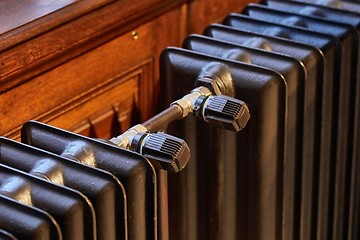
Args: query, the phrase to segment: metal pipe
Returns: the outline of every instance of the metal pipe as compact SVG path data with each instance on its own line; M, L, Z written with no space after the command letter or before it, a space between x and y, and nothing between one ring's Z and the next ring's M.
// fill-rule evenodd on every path
M142 124L148 131L152 132L165 131L167 128L168 124L178 119L182 118L182 109L177 105L173 105L146 121Z

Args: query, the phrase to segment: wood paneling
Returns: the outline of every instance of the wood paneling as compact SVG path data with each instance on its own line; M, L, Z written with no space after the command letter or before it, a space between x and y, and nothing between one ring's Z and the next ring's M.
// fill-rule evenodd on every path
M35 119L69 129L73 129L77 126L80 132L94 135L109 135L110 128L105 127L110 122L100 116L109 114L108 109L118 108L114 113L119 119L129 119L125 113L128 109L127 104L139 114L133 117L135 121L144 121L160 110L156 107L161 100L161 95L158 91L159 87L159 55L166 46L181 46L182 41L187 34L202 31L207 24L221 19L227 13L240 10L249 1L217 0L174 1L152 0L123 0L117 1L113 0L79 1L65 0L63 1L28 1L24 4L17 3L12 5L23 14L17 21L12 20L16 15L11 16L11 8L5 7L1 9L1 19L10 20L4 33L0 37L0 135L18 139L20 126L29 119ZM99 101L92 103L86 114L78 115L73 111L88 102L93 98L106 92L108 86L118 91L119 99L124 99L120 94L129 93L136 95L136 103L130 102L120 104L116 101ZM1 6L8 6L13 1L2 1ZM30 10L37 7L38 12ZM101 125L108 129L100 129ZM37 5L42 4L42 9Z
M16 137L21 126L24 122L30 119L35 119L47 122L62 115L67 111L75 107L95 95L102 93L105 89L120 86L117 93L119 97L113 96L115 98L122 98L122 94L126 91L131 92L134 87L139 88L138 98L142 101L143 105L137 109L141 110L141 118L149 117L152 107L152 83L153 53L154 29L154 23L150 22L137 29L138 34L138 38L135 40L130 32L70 61L27 82L2 94L0 98L0 135L11 137ZM130 86L124 85L120 87L125 81L135 71L139 77L139 81ZM97 105L100 109L109 105L102 102L98 102ZM71 125L58 124L58 125L67 128ZM71 121L61 118L66 122Z
M91 9L92 11L78 17L79 13L77 8L73 8L63 13L68 17L59 16L59 19L53 19L49 17L51 24L42 19L33 22L31 29L26 25L20 29L15 29L6 34L0 36L1 43L0 50L0 93L18 85L40 74L45 71L64 63L69 60L99 46L112 39L117 37L126 32L160 16L161 15L177 7L184 1L179 1L148 0L144 1L138 0L123 0L119 1L114 1L100 8ZM84 3L93 1L78 1Z
M189 32L193 33L197 33L201 34L206 26L212 23L217 22L221 22L225 16L231 12L240 12L248 3L253 2L259 2L259 0L241 0L237 1L231 0L196 0L198 1L193 1L189 3L189 7L188 16L189 19L188 24L188 28Z

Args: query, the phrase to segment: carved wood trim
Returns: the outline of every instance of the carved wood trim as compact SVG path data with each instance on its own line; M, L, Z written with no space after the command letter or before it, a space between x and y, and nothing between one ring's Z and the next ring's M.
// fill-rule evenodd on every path
M105 112L114 111L119 122L119 131L124 131L125 126L121 126L121 122L127 126L133 121L140 121L140 119L134 119L133 116L141 116L134 111L140 112L147 108L147 104L152 104L151 98L152 96L145 92L147 83L151 76L148 69L152 68L152 60L149 60L125 73L108 80L101 84L94 87L50 110L31 119L36 120L69 130L73 130L84 134L91 135L90 130L85 128L91 128L94 123L99 118L100 114ZM19 139L20 135L21 124L3 135L8 138ZM97 106L98 111L92 112L88 110L95 106ZM148 99L143 98L142 95L149 95Z
M57 26L50 31L38 32L36 36L20 44L17 39L17 33L8 39L2 36L0 38L1 42L0 55L0 93L12 88L48 70L80 55L137 27L186 2L185 0L170 1L156 0L148 0L144 1L138 0L122 0L120 1L115 1L97 10L83 15L69 22L63 22L63 25ZM26 32L20 32L29 36L33 35ZM38 29L41 27L41 23L39 23Z

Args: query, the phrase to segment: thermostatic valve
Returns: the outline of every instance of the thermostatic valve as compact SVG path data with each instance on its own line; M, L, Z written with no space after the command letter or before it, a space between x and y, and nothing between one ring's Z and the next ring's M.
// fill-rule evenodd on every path
M154 165L162 169L173 172L179 172L185 167L188 162L190 158L190 150L186 142L181 139L165 133L161 132L150 133L143 125L139 124L131 128L122 134L117 137L110 139L110 142L120 147L131 150L138 153L152 161Z
M250 117L249 110L244 102L235 98L229 96L223 95L212 95L212 92L206 87L198 87L191 91L191 93L176 101L171 104L171 106L177 105L182 111L181 118L183 118L191 112L196 116L215 126L234 131L238 132L244 128L248 121Z
M243 129L246 125L250 117L250 114L246 104L242 101L228 96L222 95L216 95L218 96L201 97L195 102L194 111L195 116L199 117L213 125L237 132Z
M190 150L186 142L181 139L162 132L158 132L156 133L139 133L134 136L131 143L131 150L139 153L145 157L149 159L153 159L157 161L162 169L173 172L178 172L182 170L187 164L189 160L190 156Z

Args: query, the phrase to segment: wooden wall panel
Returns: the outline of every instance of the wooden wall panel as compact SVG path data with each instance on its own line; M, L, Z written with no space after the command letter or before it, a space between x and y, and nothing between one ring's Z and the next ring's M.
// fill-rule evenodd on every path
M102 87L116 79L126 79L127 74L140 69L142 81L138 81L138 105L130 105L137 108L139 113L138 121L143 121L150 117L160 110L156 107L161 99L159 91L159 57L162 50L168 46L181 46L184 37L190 33L201 33L206 25L220 20L231 11L238 11L251 0L242 1L226 0L163 1L97 0L88 5L83 1L75 1L67 6L13 30L0 35L0 135L17 138L22 124L28 120L33 119L49 122L60 117L67 111L79 105L83 98L93 92L101 92ZM79 119L79 122L72 122L73 126L69 124L57 124L71 129L87 119ZM109 102L103 106L99 103L104 108L109 107ZM82 129L84 133L88 131L83 125ZM102 111L92 113L101 115ZM117 82L120 86L123 82Z
M141 69L134 72L117 80L123 82L123 84L119 85L114 82L102 87L102 91L94 91L93 93L89 93L87 98L81 101L76 102L74 107L65 112L60 116L49 121L49 124L63 128L92 137L109 139L130 127L133 121L133 117L136 113L139 103L139 97L140 93L139 88L139 82L143 79Z
M43 72L60 65L119 36L152 20L180 6L184 0L112 0L82 0L65 8L47 16L0 35L0 93L14 87L39 75ZM11 0L5 0L11 2Z
M150 43L154 40L154 21L142 26L137 30L141 37L134 39L130 31L121 37L107 43L101 46L96 49L70 61L51 71L47 72L36 78L2 94L0 98L0 135L11 137L17 135L20 128L23 123L28 120L33 119L41 120L47 122L51 119L61 116L64 112L76 105L85 98L102 91L109 84L122 85L120 80L126 77L119 78L119 76L125 76L136 70L143 72L141 76L140 92L139 97L145 105L141 108L143 119L149 117L151 111L152 101L148 101L152 98L152 73L153 63L148 63L153 61L153 44ZM99 101L98 106L103 107L102 103Z
M189 3L188 19L188 31L191 33L197 33L201 34L206 26L212 23L217 22L221 22L226 15L232 12L239 12L243 9L246 4L253 2L259 2L259 0L237 0L239 1L231 0L197 0Z
M164 48L171 46L181 46L183 40L187 34L186 24L187 20L187 5L183 4L182 6L167 13L160 17L156 19L155 29L156 33L155 47L154 52L155 63L154 72L154 87L153 85L155 99L154 99L156 107L159 101L161 101L161 93L157 90L159 90L159 70L160 68L159 63L159 59L160 55ZM161 109L157 109L155 111L157 112Z

